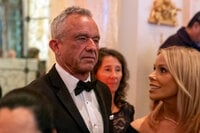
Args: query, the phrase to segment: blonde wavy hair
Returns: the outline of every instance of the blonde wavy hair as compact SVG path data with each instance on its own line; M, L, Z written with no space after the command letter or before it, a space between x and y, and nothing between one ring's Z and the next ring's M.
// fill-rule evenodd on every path
M167 48L162 49L157 53L163 55L170 72L178 86L177 101L177 106L179 114L180 117L179 122L178 130L181 129L181 131L186 131L186 133L198 133L200 130L200 52L199 52L195 49L186 47L178 46L172 46ZM162 108L163 103L161 102L153 109L153 113L150 117L150 121L152 120L154 124L156 124L156 116L160 114L159 113Z

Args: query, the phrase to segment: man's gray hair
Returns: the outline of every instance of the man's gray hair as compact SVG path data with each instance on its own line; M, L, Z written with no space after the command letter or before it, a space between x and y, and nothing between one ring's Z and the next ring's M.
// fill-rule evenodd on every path
M90 10L76 6L71 6L73 7L69 7L67 8L63 11L56 17L53 20L51 24L51 34L52 38L60 39L64 34L65 27L64 29L65 18L66 20L67 18L67 17L73 14L78 14L84 16L92 17L92 14Z

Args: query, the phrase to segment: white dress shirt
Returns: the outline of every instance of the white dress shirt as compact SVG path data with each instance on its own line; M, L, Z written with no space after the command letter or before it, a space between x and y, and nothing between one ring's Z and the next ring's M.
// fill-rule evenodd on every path
M100 111L99 105L97 101L96 96L94 92L94 90L89 91L91 92L83 91L78 95L76 97L74 90L76 87L79 80L80 79L78 79L71 75L67 72L57 63L56 64L56 69L67 87L72 97L72 98L75 103L87 126L90 132L91 133L102 133L104 132L103 127L103 120ZM90 80L90 75L86 81L83 82L91 81Z

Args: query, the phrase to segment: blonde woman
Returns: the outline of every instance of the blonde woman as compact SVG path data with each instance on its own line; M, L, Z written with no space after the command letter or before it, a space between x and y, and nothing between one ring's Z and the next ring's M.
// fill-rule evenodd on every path
M153 101L153 105L152 112L148 115L140 119L135 120L131 124L132 127L141 133L200 133L200 53L196 49L176 46L173 46L160 50L157 56L154 66L154 70L149 76L150 85L149 94L150 99Z

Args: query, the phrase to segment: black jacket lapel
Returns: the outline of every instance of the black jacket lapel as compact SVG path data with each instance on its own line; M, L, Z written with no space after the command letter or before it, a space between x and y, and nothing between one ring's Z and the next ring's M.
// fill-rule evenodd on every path
M55 68L55 66L54 66L49 73L50 75L51 80L53 85L58 89L57 93L56 93L62 104L63 104L67 111L68 112L70 113L71 117L73 117L73 118L83 131L83 132L87 132L89 133L89 131L83 119L74 102L67 88L57 72Z
M100 111L102 115L104 125L104 129L105 131L103 132L108 133L109 131L110 126L109 119L109 115L112 113L107 111L111 109L111 98L110 100L111 96L109 94L108 98L103 91L102 89L108 89L105 85L101 84L98 80L97 83L97 84L95 89L94 89L98 102L100 107ZM109 91L108 93L110 94ZM106 101L107 99L107 103Z

